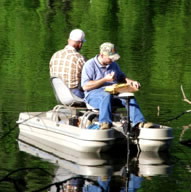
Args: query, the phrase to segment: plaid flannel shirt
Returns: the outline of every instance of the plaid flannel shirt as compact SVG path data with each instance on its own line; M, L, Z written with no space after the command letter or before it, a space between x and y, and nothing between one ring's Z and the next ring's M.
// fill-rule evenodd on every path
M59 77L66 83L69 88L77 88L79 85L80 87L81 78L81 74L82 68L85 62L85 60L83 56L78 52L77 52L75 48L69 45L68 44L65 48L61 50L54 53L50 61L50 76L53 77Z

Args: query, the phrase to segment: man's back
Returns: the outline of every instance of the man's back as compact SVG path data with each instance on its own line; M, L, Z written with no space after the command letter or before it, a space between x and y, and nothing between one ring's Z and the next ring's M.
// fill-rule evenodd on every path
M84 57L78 52L77 52L75 48L69 45L66 45L64 49L57 51L52 57L50 61L50 76L53 77L59 77L64 80L64 81L67 85L70 88L74 88L78 87L79 83L81 79L81 72L83 65L85 62Z

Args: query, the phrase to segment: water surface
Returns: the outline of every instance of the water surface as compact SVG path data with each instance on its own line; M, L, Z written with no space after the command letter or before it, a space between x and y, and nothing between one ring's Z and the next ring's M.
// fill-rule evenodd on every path
M121 57L118 63L128 77L139 81L143 87L136 95L139 104L147 120L173 127L175 138L170 153L173 166L168 174L150 177L144 176L138 191L182 191L186 192L191 190L190 179L191 179L190 148L179 143L179 137L184 129L182 141L191 140L190 112L176 119L178 115L191 108L189 104L184 102L180 87L182 84L186 95L190 100L191 86L190 82L191 72L191 41L190 37L191 31L191 4L189 0L150 1L124 0L63 0L35 0L31 1L7 0L0 0L0 87L1 92L0 97L0 155L0 191L16 191L17 183L20 191L35 191L53 182L53 176L56 170L55 165L38 157L20 151L16 140L18 136L18 128L15 122L18 118L19 113L23 111L46 111L51 109L55 106L56 102L49 80L49 61L53 53L65 46L70 31L75 28L80 28L85 31L87 40L80 52L88 59L98 54L100 44L107 41L114 43ZM111 184L110 191L119 191L115 187L113 175ZM126 155L122 160L126 163ZM42 169L50 173L46 174Z

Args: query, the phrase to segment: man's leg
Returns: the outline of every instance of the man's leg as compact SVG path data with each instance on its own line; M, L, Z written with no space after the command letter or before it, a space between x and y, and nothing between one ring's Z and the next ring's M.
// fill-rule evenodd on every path
M145 120L145 119L136 100L135 98L131 98L130 101L129 106L130 114L129 112L130 116L130 120L132 123L132 127L133 127L137 124L141 122L144 122ZM126 107L127 110L127 108L126 101L124 99L120 99L122 103L122 105Z
M84 98L84 92L78 89L78 88L75 88L71 89L72 92L73 93L77 96L81 98Z
M113 96L109 93L105 92L103 88L101 88L93 91L87 96L86 101L93 107L97 109L99 109L99 122L101 123L105 122L110 124L111 126L112 122L112 102L111 104L112 98Z

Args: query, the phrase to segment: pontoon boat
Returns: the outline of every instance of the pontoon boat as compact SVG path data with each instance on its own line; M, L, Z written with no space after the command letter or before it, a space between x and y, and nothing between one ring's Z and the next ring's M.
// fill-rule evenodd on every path
M101 130L89 129L90 125L94 124L98 124L99 111L86 104L83 100L74 95L60 78L55 77L51 79L55 95L59 104L55 106L52 110L45 112L24 112L20 113L19 118L17 122L19 126L20 133L20 137L28 135L28 137L40 141L53 148L57 145L81 152L101 152L110 150L115 145L122 145L128 143L136 145L139 151L159 151L168 150L171 142L173 138L172 133L172 128L162 125L158 128L140 128L139 133L136 137L131 137L130 132L131 132L129 116L125 109L116 109L113 113L113 125L111 129ZM135 95L132 93L121 93L117 97L126 99L128 107L129 100Z

